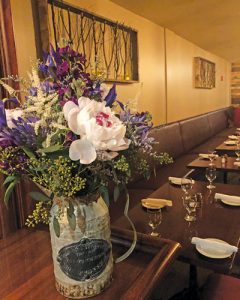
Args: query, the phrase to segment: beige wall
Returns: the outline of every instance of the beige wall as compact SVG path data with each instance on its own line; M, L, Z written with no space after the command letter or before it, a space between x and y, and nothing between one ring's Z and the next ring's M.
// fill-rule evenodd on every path
M169 30L166 30L166 42L167 64L167 122L171 122L177 120L200 114L230 105L230 90L229 86L230 82L230 63L225 60L210 53L185 40ZM198 89L193 87L193 57L197 57L199 56L216 63L216 87L212 89Z
M11 6L13 22L15 42L18 65L19 76L26 77L26 73L30 70L31 63L36 61L36 52L34 32L32 13L31 6L31 0L11 0Z
M167 82L165 79L164 29L161 27L107 0L65 0L75 6L79 6L92 12L134 28L138 31L139 55L139 75L140 79L139 83L117 85L117 91L119 100L133 102L133 107L137 102L137 110L147 110L151 112L153 116L154 125L156 125L195 115L229 105L230 101L229 92L229 84L230 64L224 60L213 55L201 49L176 35L170 31L166 30L167 44ZM30 0L11 0L18 64L20 76L24 76L30 65L30 57L34 60L36 56L35 42ZM193 88L192 81L192 61L194 56L201 56L212 61L216 62L217 76L216 88L211 90L198 90ZM220 75L223 75L224 81L220 82ZM167 105L166 102L166 82L167 84Z

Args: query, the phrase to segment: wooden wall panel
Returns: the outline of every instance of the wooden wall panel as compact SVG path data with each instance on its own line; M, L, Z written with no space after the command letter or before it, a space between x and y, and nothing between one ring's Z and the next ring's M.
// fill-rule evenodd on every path
M5 76L11 74L18 74L17 61L16 57L15 44L12 23L12 16L11 11L10 0L1 0L0 3L0 52L1 60L0 58L1 68L1 76ZM17 230L18 227L16 205L17 197L13 197L10 202L8 208L7 208L3 202L4 194L5 191L3 185L4 176L0 174L0 238L4 238L10 233ZM5 91L1 91L0 96L2 97L6 97ZM18 88L17 84L13 87Z
M232 63L231 74L231 100L232 104L240 104L240 63Z

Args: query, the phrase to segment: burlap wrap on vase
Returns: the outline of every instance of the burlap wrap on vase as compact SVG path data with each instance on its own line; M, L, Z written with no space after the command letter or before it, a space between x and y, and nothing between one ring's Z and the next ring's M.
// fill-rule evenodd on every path
M86 199L74 201L74 212L76 216L76 229L73 231L69 226L67 215L67 209L65 208L63 214L59 217L60 231L60 237L57 237L53 228L53 216L57 215L58 205L54 205L51 210L51 216L50 229L54 267L54 271L56 282L56 287L59 292L66 297L78 299L94 296L100 293L110 284L112 276L113 264L112 251L110 237L110 224L108 208L100 196L97 200L87 204Z

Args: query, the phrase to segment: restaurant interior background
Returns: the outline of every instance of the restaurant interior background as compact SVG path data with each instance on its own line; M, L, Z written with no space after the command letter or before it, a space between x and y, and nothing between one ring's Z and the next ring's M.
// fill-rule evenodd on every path
M132 28L138 32L138 63L139 81L131 83L117 83L117 89L118 99L124 102L129 101L139 111L148 111L152 114L154 126L173 122L231 106L232 102L231 97L232 63L240 62L240 48L237 41L232 38L237 37L239 30L237 26L236 10L231 8L240 4L238 0L225 1L213 0L161 0L73 0L65 0L68 4L85 9L90 12ZM37 59L37 51L32 8L32 4L41 0L10 0L18 71L20 77L25 77L31 67L31 63ZM193 57L201 57L215 64L215 87L208 89L195 88L193 77ZM167 279L176 277L175 289L180 290L187 279L183 275L183 270L182 266L177 265ZM221 44L221 37L230 43ZM162 16L164 24L160 24ZM234 19L234 24L228 22ZM217 19L210 19L213 15ZM25 189L21 193L25 195ZM202 279L206 279L205 273ZM189 21L183 23L184 19ZM231 28L235 29L231 33ZM21 204L24 199L20 199Z
M230 105L230 90L231 62L200 47L170 30L136 14L120 6L116 2L125 4L129 1L90 0L67 0L69 4L80 7L94 13L138 30L139 72L139 82L130 84L117 84L118 99L124 100L135 100L138 110L148 110L153 116L154 125L164 124L228 106ZM16 0L11 0L11 5L19 74L25 77L30 65L30 57L33 61L36 57L36 51L31 0L20 1ZM216 87L211 89L196 89L193 85L193 57L202 57L216 64ZM180 10L182 1L172 1L167 13L172 9L173 14L181 16L189 15L193 10L197 14L201 12L201 22L204 23L204 13L207 9L206 3L209 3L209 10L216 8L219 18L215 21L208 21L220 29L215 36L227 35L219 24L222 14L227 13L226 9L218 5L217 1L199 1L195 11L189 2L189 9L185 6ZM206 32L196 32L195 35L201 35L202 39L210 33ZM134 6L138 9L137 1L130 1ZM167 7L169 2L163 1L163 7ZM159 4L158 10L161 11L161 4ZM188 1L184 1L188 7ZM143 6L146 1L142 1ZM154 3L158 1L149 1ZM206 23L208 17L206 14Z

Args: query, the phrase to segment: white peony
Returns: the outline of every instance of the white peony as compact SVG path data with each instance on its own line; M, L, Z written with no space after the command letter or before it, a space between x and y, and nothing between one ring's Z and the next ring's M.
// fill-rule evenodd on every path
M78 105L70 101L65 104L63 108L64 115L68 123L69 128L76 134L80 135L80 139L73 141L70 146L69 155L72 160L80 160L80 163L85 164L89 164L95 160L97 156L97 151L113 151L111 152L106 152L105 157L113 158L117 155L116 151L127 149L131 141L125 138L126 128L119 118L114 115L110 108L105 106L105 102L98 102L82 96L78 101Z
M110 89L109 88L105 83L102 83L100 87L100 88L102 99L105 99L108 94Z
M15 109L5 109L5 110L7 125L10 129L11 128L15 127L14 123L12 122L12 118L13 119L17 120L19 116L20 117L21 117L23 113L21 109L17 108Z

